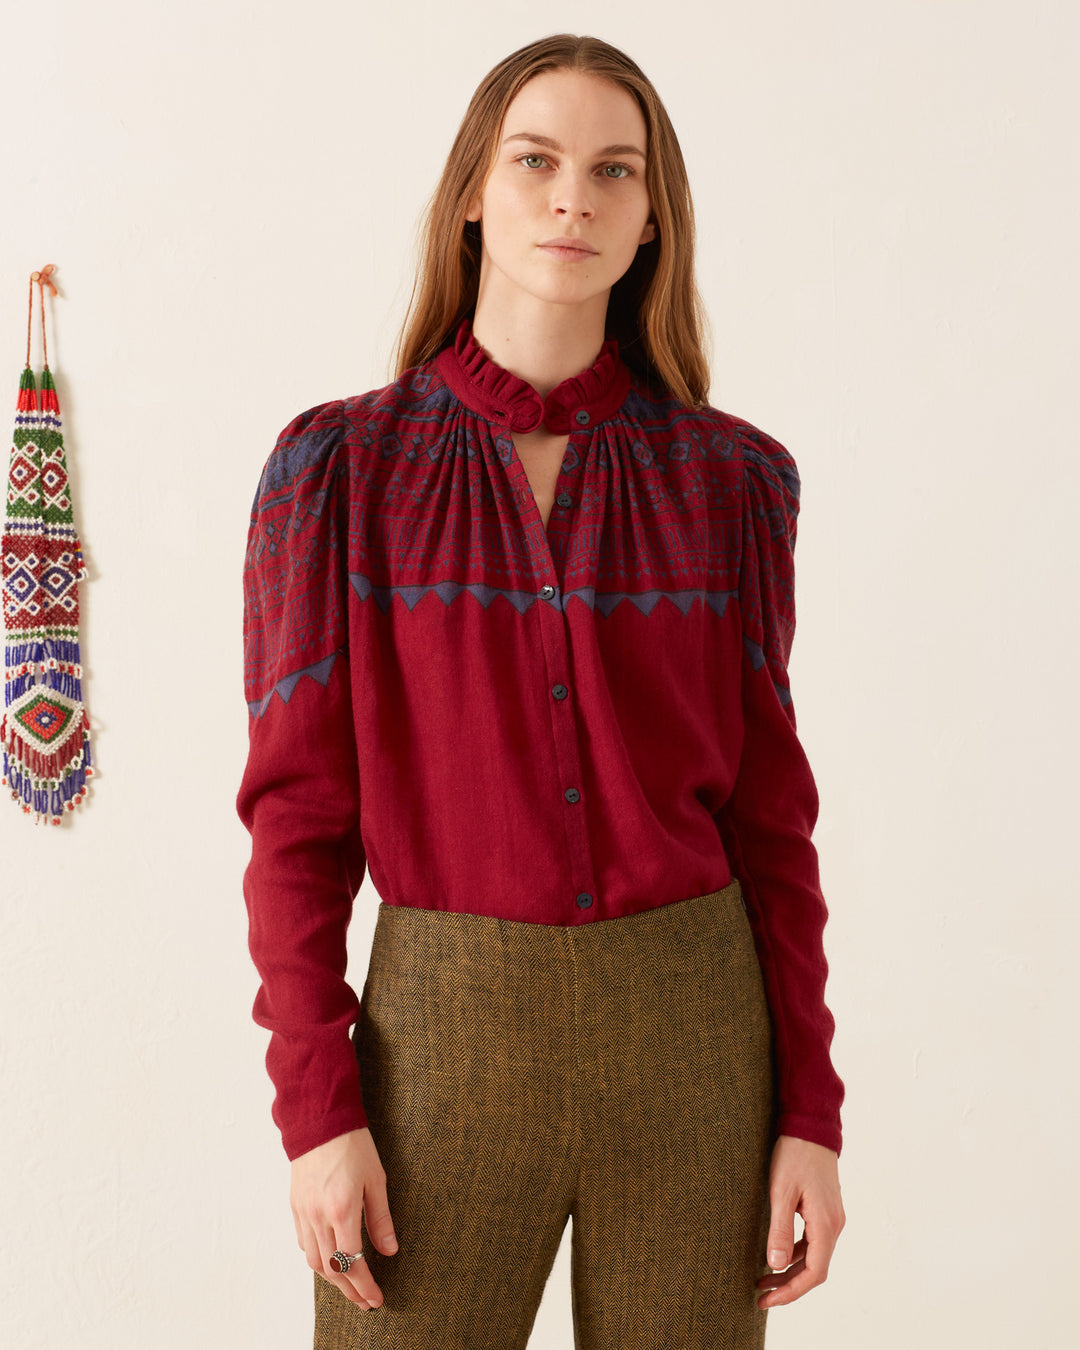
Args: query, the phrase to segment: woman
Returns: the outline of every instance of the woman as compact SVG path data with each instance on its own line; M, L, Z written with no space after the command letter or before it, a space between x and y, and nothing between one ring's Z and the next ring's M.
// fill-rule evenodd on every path
M291 1199L298 1240L316 1274L316 1347L525 1346L567 1219L571 1217L575 1347L762 1346L767 1313L823 1281L844 1218L837 1176L843 1085L829 1061L834 1022L824 1001L823 902L811 834L818 810L814 781L797 737L786 668L794 627L792 557L800 480L789 452L751 424L709 406L693 265L693 213L679 144L653 87L629 57L597 39L558 34L516 51L486 76L469 105L429 211L418 303L402 334L394 384L301 413L283 432L263 471L253 511L245 574L245 656L251 749L237 808L254 841L245 881L252 955L262 978L253 1015L273 1032L266 1062L277 1089L274 1111L292 1167ZM362 1002L345 981L345 931L366 865L382 900Z

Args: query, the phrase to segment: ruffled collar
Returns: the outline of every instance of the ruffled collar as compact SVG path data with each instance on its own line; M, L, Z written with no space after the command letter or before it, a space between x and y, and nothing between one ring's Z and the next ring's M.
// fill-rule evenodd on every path
M553 433L561 434L593 425L613 415L622 406L631 383L630 371L620 357L617 338L607 337L592 367L558 384L544 400L529 383L496 363L479 344L472 333L472 318L470 314L460 322L453 344L443 349L435 358L435 365L455 395L474 412L515 432L526 433L544 428Z

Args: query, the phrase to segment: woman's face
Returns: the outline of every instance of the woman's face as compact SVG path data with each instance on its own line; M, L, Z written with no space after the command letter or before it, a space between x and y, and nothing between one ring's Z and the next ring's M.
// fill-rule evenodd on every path
M507 302L519 291L552 303L579 304L608 291L631 266L638 247L655 236L655 225L649 221L651 206L645 182L646 124L637 102L628 91L605 79L568 70L547 71L531 79L509 104L501 130L497 158L479 199L472 203L466 219L482 221L481 288ZM541 246L559 236L575 237L591 245L596 252L572 261Z

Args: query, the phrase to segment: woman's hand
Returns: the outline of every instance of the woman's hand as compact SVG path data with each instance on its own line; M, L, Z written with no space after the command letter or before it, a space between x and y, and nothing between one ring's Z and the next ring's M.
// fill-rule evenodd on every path
M306 1254L309 1266L335 1284L349 1299L364 1308L381 1306L383 1297L364 1258L355 1261L346 1274L335 1274L328 1261L336 1249L352 1256L362 1249L361 1224L362 1215L373 1243L380 1252L392 1255L398 1248L387 1199L386 1177L369 1127L345 1133L305 1153L292 1162L290 1198L298 1242Z
M774 1272L756 1281L757 1289L772 1290L757 1301L759 1310L789 1304L826 1279L832 1254L846 1218L841 1199L836 1152L819 1144L782 1134L774 1145L770 1173L771 1218L765 1259ZM794 1213L802 1215L805 1235L794 1244Z

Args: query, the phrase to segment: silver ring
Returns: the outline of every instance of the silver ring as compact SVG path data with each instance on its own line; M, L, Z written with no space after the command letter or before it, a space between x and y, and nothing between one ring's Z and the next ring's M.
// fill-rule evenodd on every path
M329 1259L329 1265L334 1272L340 1274L346 1274L352 1265L363 1258L363 1251L351 1256L337 1249Z

